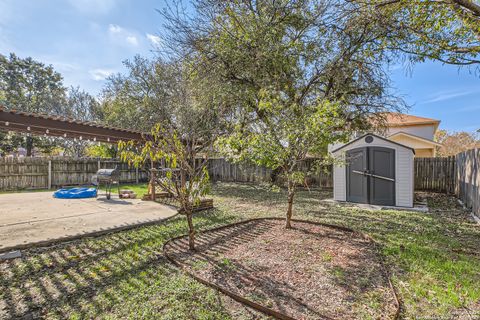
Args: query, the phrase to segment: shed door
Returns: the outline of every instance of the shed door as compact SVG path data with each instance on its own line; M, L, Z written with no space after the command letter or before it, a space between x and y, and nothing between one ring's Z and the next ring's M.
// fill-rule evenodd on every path
M395 205L395 151L394 149L379 147L369 147L369 161L369 167L368 172L369 176L369 189L370 203L380 205Z
M348 166L347 164L347 201L353 202L366 203L381 205L395 205L395 150L381 147L365 147L347 151Z
M346 183L347 193L347 201L353 202L364 203L368 203L368 178L365 174L365 171L368 169L367 148L360 148L347 151L347 179Z

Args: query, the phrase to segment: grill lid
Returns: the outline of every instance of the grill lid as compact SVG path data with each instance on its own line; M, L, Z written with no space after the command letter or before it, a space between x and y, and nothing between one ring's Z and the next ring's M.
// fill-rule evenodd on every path
M110 176L117 175L119 173L117 169L116 168L114 169L101 169L96 172L97 176Z
M114 169L102 169L98 170L96 174L97 178L97 181L118 181L120 176L120 173L118 169L116 168Z

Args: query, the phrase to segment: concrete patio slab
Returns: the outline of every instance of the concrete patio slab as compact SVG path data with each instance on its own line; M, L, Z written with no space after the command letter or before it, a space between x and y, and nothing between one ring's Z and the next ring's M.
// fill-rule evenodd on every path
M178 212L174 208L149 201L144 201L137 199L120 199L114 196L110 201L103 197L83 199L57 199L52 197L52 192L34 192L30 193L0 194L0 252L4 252L39 245L46 245L54 242L73 239L84 236L93 235L126 229L136 226L155 223L173 216Z

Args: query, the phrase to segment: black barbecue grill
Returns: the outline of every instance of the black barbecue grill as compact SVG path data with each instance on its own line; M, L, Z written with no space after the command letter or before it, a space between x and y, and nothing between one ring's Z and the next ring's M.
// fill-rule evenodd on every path
M106 198L109 199L111 198L111 193L112 187L115 183L117 186L118 192L119 194L119 185L120 171L116 168L112 169L102 169L98 170L96 174L92 179L92 182L97 186L98 190L102 184L105 185L106 193Z

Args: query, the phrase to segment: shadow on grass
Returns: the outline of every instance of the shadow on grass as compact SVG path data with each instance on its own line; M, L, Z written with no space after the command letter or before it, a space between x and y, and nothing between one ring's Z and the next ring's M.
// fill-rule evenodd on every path
M165 223L90 239L85 239L46 248L25 251L23 258L0 263L0 318L12 319L27 318L97 318L110 315L119 318L133 317L139 314L146 318L164 317L173 319L184 318L188 319L203 315L210 319L239 318L231 315L217 294L180 273L162 258L161 247L169 239L187 232L184 217L177 217ZM400 295L404 303L403 317L450 317L456 310L480 311L480 272L480 228L468 219L468 214L449 207L444 210L438 205L435 212L430 214L395 211L370 211L325 204L320 200L331 196L331 191L300 191L295 199L294 217L341 225L370 234L378 241L393 273L394 280L400 288ZM265 188L248 185L222 183L214 187L215 202L222 208L195 215L195 224L198 229L204 229L244 219L266 215L283 216L286 205L286 194L272 192ZM332 270L341 287L348 268ZM257 266L236 266L231 268L244 268L245 277L256 270ZM219 242L219 251L226 244ZM242 235L250 230L238 230ZM228 263L218 265L226 269Z
M274 205L286 205L287 198L287 194L286 190L282 189L274 191L267 185L256 185L248 183L229 183L217 182L214 186L215 191L214 194L219 197L228 198L231 200L242 200L251 204ZM321 199L325 199L331 197L332 191L328 189L313 188L309 191L300 188L296 193L295 202L306 205L313 204L318 204Z
M352 228L369 234L378 242L390 268L393 272L393 280L399 287L400 295L404 303L403 316L407 318L420 317L451 317L461 312L480 315L480 286L477 285L480 281L480 227L472 221L469 213L462 210L455 199L450 196L439 194L427 194L427 200L430 205L434 204L434 210L427 214L421 213L390 210L386 211L373 211L325 203L320 200L331 197L331 193L314 190L310 192L300 191L294 200L294 218L306 218L318 221ZM247 217L243 208L248 208L250 217L259 217L267 215L283 216L286 205L284 194L274 193L258 187L254 188L247 185L240 185L237 189L235 184L224 183L217 186L216 194L223 196L219 199L232 204L227 206L230 213ZM242 202L242 206L236 206L238 200Z
M190 313L206 311L213 319L228 318L228 314L213 291L187 278L165 260L161 251L163 243L170 238L186 232L186 224L184 217L178 217L161 224L94 238L80 240L51 247L26 251L23 258L0 263L0 319L39 318L66 318L70 317L87 318L94 318L106 313L118 313L135 314L139 306L155 314L160 307L166 315L170 312L188 318ZM209 227L233 221L235 217L227 216L217 210L211 210L196 216L195 223L198 229ZM186 287L192 288L186 296L184 291ZM183 284L172 285L175 281ZM149 298L155 300L147 304ZM166 301L170 301L170 305L165 305ZM176 296L175 302L170 300Z
M182 238L170 242L166 249L170 257L188 268L194 274L236 294L295 318L316 319L327 317L332 318L343 318L353 316L350 303L362 300L364 296L372 293L377 294L377 310L369 311L384 315L385 309L395 312L395 303L393 292L389 292L388 279L381 266L381 262L373 245L362 237L332 228L315 226L322 232L314 232L302 229L305 223L295 223L301 227L285 232L296 233L304 241L311 241L305 246L296 244L296 239L277 242L273 239L274 230L284 232L283 223L278 220L255 220L247 223L232 225L227 228L207 232L199 235L197 249L194 253L188 250L188 239ZM317 258L312 260L313 264L304 269L305 265L292 263L292 256L277 254L277 245L292 247L290 254L303 254L311 249L318 255L324 248L322 244L331 243L348 245L356 248L351 253L342 253L343 262L340 276L339 269L329 262L318 262ZM333 306L330 300L324 296L335 293L337 298ZM283 274L291 271L298 274L291 278L283 279ZM312 267L319 268L313 277L307 269ZM282 255L270 260L262 260L266 255ZM381 297L382 291L377 291L379 287L386 291L385 297ZM317 295L323 296L320 300L308 298ZM302 286L298 281L299 277L306 279ZM258 255L252 251L257 249L261 252ZM240 257L235 254L236 250L241 252ZM242 255L248 251L247 259ZM313 242L318 246L312 249ZM268 266L265 261L273 262ZM276 264L281 260L281 265Z

